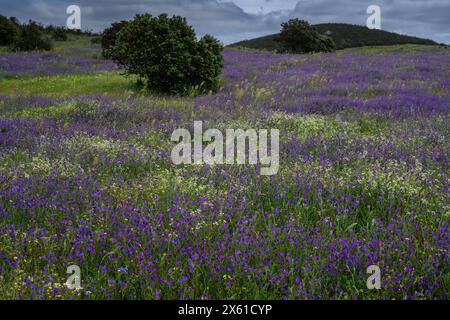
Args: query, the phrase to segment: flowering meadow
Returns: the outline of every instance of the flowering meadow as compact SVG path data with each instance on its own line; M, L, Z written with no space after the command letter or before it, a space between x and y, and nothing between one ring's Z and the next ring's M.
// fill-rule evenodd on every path
M118 68L111 62L106 60L102 60L100 53L94 54L96 48L89 48L81 49L75 50L77 54L68 54L64 52L54 52L38 53L34 52L18 54L12 53L4 53L0 54L0 79L6 77L30 75L54 75L63 73L68 74L84 73L89 72L111 70Z
M60 53L0 54L0 298L7 299L450 299L450 203L449 199L450 115L450 51L444 48L407 45L381 48L362 48L315 55L286 55L226 49L221 89L217 93L196 97L153 96L144 92L111 63L80 49ZM280 170L275 176L261 176L257 167L248 165L176 166L171 163L171 133L178 128L192 128L194 121L203 121L204 128L280 129ZM82 290L71 290L65 287L68 266L80 266ZM373 264L381 269L381 290L367 289L367 268Z

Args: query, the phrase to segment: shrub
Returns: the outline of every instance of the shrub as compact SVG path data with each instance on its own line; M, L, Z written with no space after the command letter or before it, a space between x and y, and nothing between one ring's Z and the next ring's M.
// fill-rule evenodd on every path
M20 26L20 22L19 22L18 18L14 17L9 17L9 20L12 22L18 27Z
M188 94L205 92L217 89L218 83L218 77L223 67L222 45L214 37L207 35L198 41L192 27L187 24L186 19L178 16L169 17L166 13L154 18L149 14L138 15L131 21L118 33L115 45L107 51L107 55L126 69L129 74L136 74L146 80L147 87L151 90L162 93L183 95Z
M319 52L323 51L327 52L332 51L335 49L334 41L330 37L319 34L317 30L306 21L297 19L292 19L287 22L282 24L282 29L277 41L281 43L283 51L293 53L300 53Z
M15 24L13 20L11 20L4 16L0 15L0 45L3 46L10 46L15 40L18 36L20 31L19 27Z
M102 38L98 36L91 38L90 42L92 43L90 44L101 44L102 42Z
M112 24L109 28L105 29L101 35L101 39L102 53L105 58L110 58L107 53L107 52L111 47L115 45L118 32L122 30L128 23L128 21L119 21L121 22L116 22Z
M216 39L210 35L206 35L198 42L193 61L193 68L194 72L190 76L195 77L189 81L192 83L198 83L200 91L217 90L219 86L219 76L223 67L224 62L222 53L223 51L223 45Z
M12 49L14 51L22 51L45 50L51 50L52 44L50 40L44 34L40 25L33 21L31 21L26 25L22 25L20 35L17 39L13 44Z
M61 27L57 27L53 30L52 34L52 38L57 41L67 41L68 39L68 37L65 28Z
M314 52L331 52L335 50L336 46L333 39L330 36L319 34L319 36L316 43Z

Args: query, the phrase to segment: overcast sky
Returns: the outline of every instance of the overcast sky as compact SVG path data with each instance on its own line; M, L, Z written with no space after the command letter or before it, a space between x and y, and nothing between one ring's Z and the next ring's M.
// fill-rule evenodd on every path
M312 23L341 22L365 25L368 15L366 11L368 6L373 4L381 6L382 29L399 33L434 39L439 42L450 43L450 0L287 0L0 0L0 15L14 16L23 21L31 19L48 24L65 25L67 17L66 10L68 5L75 4L81 7L82 19L82 29L91 29L95 31L101 31L115 21L132 18L136 13L148 12L155 15L163 12L185 16L200 36L206 33L214 35L226 44L263 35L279 32L281 22L293 17L304 19Z

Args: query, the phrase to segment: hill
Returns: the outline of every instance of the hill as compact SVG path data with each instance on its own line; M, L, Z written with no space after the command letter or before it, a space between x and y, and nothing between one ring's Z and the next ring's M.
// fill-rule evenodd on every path
M437 43L432 40L409 36L386 31L369 29L364 26L355 25L340 23L314 24L320 33L329 35L335 41L337 49L341 49L355 47L382 45L417 44L430 45L436 45ZM239 42L229 45L229 47L241 47L262 50L275 51L281 47L275 40L278 34L270 35L249 40Z

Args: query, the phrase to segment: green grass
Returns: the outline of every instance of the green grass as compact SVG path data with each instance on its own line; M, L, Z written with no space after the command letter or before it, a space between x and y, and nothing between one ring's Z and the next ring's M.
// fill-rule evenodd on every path
M95 37L92 37L84 35L68 35L68 40L66 41L56 41L52 40L52 42L53 46L52 51L58 52L65 51L69 51L72 49L78 49L76 50L90 48L92 47L91 40L91 39ZM6 46L0 46L0 53L5 53L9 52L8 47Z
M434 45L410 44L404 44L402 45L388 45L370 46L350 48L339 50L338 53L346 54L349 53L375 54L389 53L396 52L414 52L427 51L431 48L438 48L438 45L432 46Z
M54 98L71 96L76 95L91 95L96 94L114 96L125 96L134 95L136 92L134 85L137 79L136 77L123 75L120 71L110 71L108 72L101 72L77 75L67 75L43 76L31 78L17 79L9 79L1 80L0 93L5 94L10 94L20 92L25 95L40 95Z
M91 42L92 37L91 37L84 35L69 35L67 41L53 41L53 47L52 51L64 53L70 53L71 50L76 49L78 53L81 49L89 49L93 47L94 46Z

